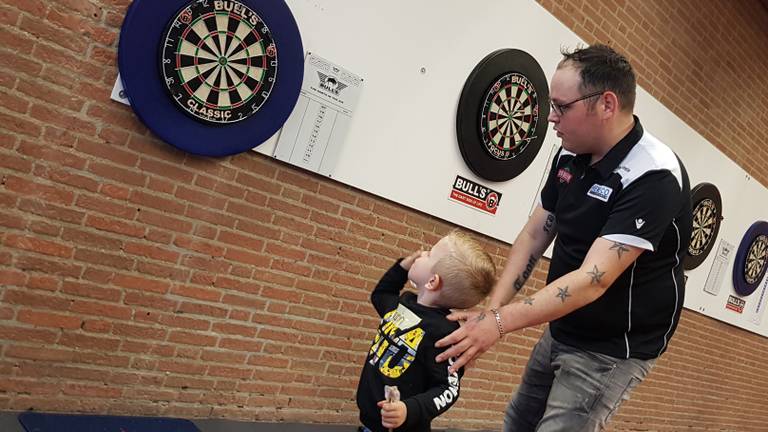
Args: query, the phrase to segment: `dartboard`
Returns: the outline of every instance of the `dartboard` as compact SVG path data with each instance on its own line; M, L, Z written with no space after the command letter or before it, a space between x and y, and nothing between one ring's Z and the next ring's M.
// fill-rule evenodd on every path
M230 123L242 120L257 112L269 96L275 81L277 70L277 50L268 28L259 15L243 4L235 1L194 3L183 9L172 19L165 35L161 62L166 87L180 108L201 121L213 123Z
M457 111L457 139L462 156L468 167L477 175L490 181L504 181L514 178L526 169L536 156L543 142L547 129L546 118L549 112L547 83L542 69L533 57L524 51L513 49L502 49L489 54L477 64L468 77L462 90Z
M298 101L304 70L304 52L297 24L284 0L132 0L121 29L118 56L120 75L131 107L143 123L162 140L187 152L209 156L231 155L252 149L269 139L282 127Z
M746 282L751 284L758 283L765 270L766 262L766 252L768 249L768 236L764 235L758 235L752 242L749 247L744 265L744 275Z
M720 224L722 219L721 210L722 209L721 198L718 189L713 185L709 183L700 183L691 190L693 209L693 223L691 237L687 255L684 260L684 268L689 271L701 264L709 254L713 246L718 233Z
M768 222L762 221L758 221L753 223L744 235L737 250L733 271L733 282L735 291L742 296L747 296L753 293L761 283L768 267Z
M521 154L532 140L536 138L536 126L538 122L538 108L537 93L533 85L524 75L515 72L504 75L494 82L486 94L480 119L481 135L485 148L492 157L501 160L509 160Z

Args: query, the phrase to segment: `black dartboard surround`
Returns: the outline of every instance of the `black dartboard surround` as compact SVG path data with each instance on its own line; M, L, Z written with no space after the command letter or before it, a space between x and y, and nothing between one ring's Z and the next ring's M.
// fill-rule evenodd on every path
M683 263L685 270L691 270L699 266L707 257L714 245L717 237L722 219L722 207L721 196L717 187L710 183L700 183L692 189L693 224L691 237L687 253Z
M768 222L764 221L757 221L751 225L742 238L736 253L733 271L733 283L735 291L742 296L747 296L753 293L757 288L761 282L768 266Z
M524 171L538 154L547 131L547 117L549 113L549 96L546 78L538 62L526 52L516 49L501 49L493 52L480 61L467 78L460 97L457 112L457 138L462 157L469 168L480 177L492 181L504 181L512 179Z

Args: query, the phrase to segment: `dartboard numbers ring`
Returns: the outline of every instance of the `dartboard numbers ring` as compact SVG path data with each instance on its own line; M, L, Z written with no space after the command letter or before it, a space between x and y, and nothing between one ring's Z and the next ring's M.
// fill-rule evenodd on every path
M721 197L718 190L712 183L700 183L693 188L691 192L693 210L692 231L687 253L684 259L684 269L690 270L700 265L706 258L712 249L718 234L722 218L722 206Z
M733 272L733 282L735 291L742 296L747 296L753 293L761 283L768 267L768 222L764 221L758 221L753 223L744 235L737 250Z
M456 124L458 145L465 163L478 176L491 181L504 181L512 179L524 171L538 154L546 134L549 109L549 96L546 78L537 61L528 53L515 49L500 49L489 54L476 65L465 82L458 104Z
M199 121L212 124L228 124L243 120L256 113L268 98L274 85L277 72L277 49L268 27L257 13L242 3L235 1L194 2L183 8L172 18L165 34L161 62L165 86L179 108Z

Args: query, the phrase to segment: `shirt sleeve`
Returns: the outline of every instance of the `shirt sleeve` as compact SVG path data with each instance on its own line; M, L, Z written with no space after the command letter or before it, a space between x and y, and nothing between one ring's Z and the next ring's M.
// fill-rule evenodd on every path
M447 411L459 399L460 380L464 372L463 368L452 374L448 373L448 368L453 362L455 358L439 363L434 362L435 357L447 348L438 349L434 348L435 339L419 347L419 355L424 363L429 375L430 386L428 390L407 399L403 400L407 408L407 416L403 427L412 428L429 423L436 417Z
M546 179L546 181L540 195L540 200L542 207L550 213L554 213L558 198L557 177L557 166L562 150L562 146L557 152L552 160L550 169Z
M664 170L649 173L632 183L620 193L609 217L601 232L600 236L610 241L615 241L652 251L656 250L667 229L678 212L682 200L681 193L681 188L677 180L671 172Z
M399 298L399 294L407 280L408 276L408 272L399 265L403 258L397 260L393 266L384 274L374 289L371 295L371 302L381 318L388 312L397 307Z

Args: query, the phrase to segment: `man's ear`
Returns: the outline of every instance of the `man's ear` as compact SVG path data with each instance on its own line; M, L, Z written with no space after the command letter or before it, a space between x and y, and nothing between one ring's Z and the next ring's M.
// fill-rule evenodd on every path
M617 115L620 109L618 98L614 92L610 91L606 91L601 99L602 109L603 118L607 119L616 115Z
M425 286L427 290L434 291L438 290L442 287L443 283L443 282L439 275L437 274L433 274L431 278L428 281Z

